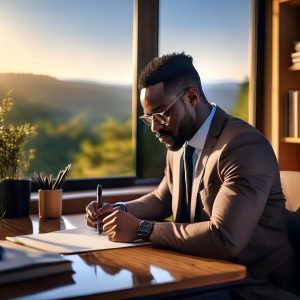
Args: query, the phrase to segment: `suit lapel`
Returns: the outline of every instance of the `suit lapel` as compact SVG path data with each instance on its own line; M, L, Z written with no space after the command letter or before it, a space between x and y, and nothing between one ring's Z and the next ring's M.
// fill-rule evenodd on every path
M192 190L191 207L190 213L191 223L193 223L195 219L196 208L198 196L199 189L202 182L203 177L206 166L211 153L216 144L218 139L224 128L228 120L227 115L223 110L218 107L217 108L210 127L200 159L198 164L195 170L193 188Z

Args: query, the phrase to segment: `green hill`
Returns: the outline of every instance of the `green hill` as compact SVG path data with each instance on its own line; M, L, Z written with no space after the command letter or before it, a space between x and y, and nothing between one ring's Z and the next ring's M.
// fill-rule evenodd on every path
M105 164L110 164L110 161L99 159L92 153L97 153L98 145L106 145L102 133L104 124L115 124L110 130L112 134L125 127L127 136L119 141L107 140L114 146L117 142L130 145L131 139L131 127L125 126L131 118L131 87L107 85L87 82L64 81L48 76L28 74L0 74L0 96L4 96L11 89L14 106L8 117L8 122L19 123L29 122L38 126L38 135L26 146L36 149L36 158L31 164L29 172L42 171L53 174L71 162L76 166L78 162L87 157L92 163L88 170L74 172L74 176L93 176L96 168L105 168ZM115 172L119 174L128 174L128 169L133 166L130 160L124 167L124 163L117 161L118 167ZM128 155L127 147L123 152L119 150L118 155ZM84 152L86 148L85 144L89 146L88 153ZM112 152L106 149L107 156ZM132 159L132 155L128 157Z
M85 122L92 123L97 123L107 117L111 116L118 120L123 120L131 115L131 87L121 86L107 85L89 82L59 80L52 77L43 75L3 73L0 76L0 94L4 94L11 89L15 104L15 118L18 119L21 117L27 121L44 120L49 118L53 121L62 121L68 119L72 116L80 113L84 118Z

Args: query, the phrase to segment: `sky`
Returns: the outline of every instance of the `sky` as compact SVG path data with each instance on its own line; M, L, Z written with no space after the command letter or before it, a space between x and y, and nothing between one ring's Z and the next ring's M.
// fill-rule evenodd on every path
M132 78L132 52L133 0L0 0L0 73L28 73L48 75L61 79L74 79L119 84L131 84ZM184 51L194 57L194 63L202 79L208 81L237 80L243 80L248 77L249 61L249 34L250 0L160 0L159 43L159 54Z

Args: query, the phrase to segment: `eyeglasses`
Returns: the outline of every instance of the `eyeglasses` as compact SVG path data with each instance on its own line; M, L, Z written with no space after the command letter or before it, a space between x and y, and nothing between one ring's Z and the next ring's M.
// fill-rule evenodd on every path
M163 125L167 124L168 120L168 116L166 115L167 111L171 109L171 108L181 97L184 93L183 91L175 100L170 103L164 111L150 115L143 115L139 117L147 126L151 126L153 120L158 122L162 125Z

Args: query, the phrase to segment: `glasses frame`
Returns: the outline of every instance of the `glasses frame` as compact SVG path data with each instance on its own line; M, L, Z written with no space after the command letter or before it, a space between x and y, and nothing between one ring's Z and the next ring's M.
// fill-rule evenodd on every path
M159 120L160 124L162 125L166 125L168 121L168 116L166 116L166 114L178 100L182 97L185 92L182 92L177 98L170 103L164 111L156 113L154 113L151 115L145 115L145 114L139 117L139 119L143 121L147 126L151 126L153 121L156 118L154 117L161 116L159 117L163 120Z

